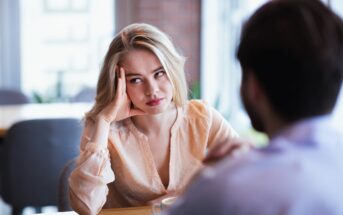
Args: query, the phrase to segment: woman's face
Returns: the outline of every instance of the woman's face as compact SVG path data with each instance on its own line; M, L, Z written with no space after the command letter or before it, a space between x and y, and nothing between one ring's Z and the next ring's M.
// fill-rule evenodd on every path
M172 101L173 93L172 85L166 73L159 60L152 52L142 49L136 49L128 52L123 58L121 64L125 71L126 81L126 91L134 106L149 114L156 114L161 113L168 109Z

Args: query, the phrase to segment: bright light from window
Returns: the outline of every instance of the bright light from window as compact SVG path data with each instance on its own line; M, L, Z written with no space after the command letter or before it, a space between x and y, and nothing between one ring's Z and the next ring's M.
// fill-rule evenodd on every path
M243 136L252 136L260 142L266 142L265 136L257 133L251 128L250 121L241 104L240 99L239 91L241 75L240 66L236 59L235 54L240 35L241 27L248 16L250 16L254 10L268 0L219 0L215 1L209 0L203 0L203 16L202 25L203 32L202 49L202 97L222 113L239 133Z
M108 0L32 0L28 1L20 0L21 29L21 51L22 85L24 90L29 94L36 93L43 97L47 101L63 101L75 94L84 87L95 87L98 75L103 58L114 33L114 0Z

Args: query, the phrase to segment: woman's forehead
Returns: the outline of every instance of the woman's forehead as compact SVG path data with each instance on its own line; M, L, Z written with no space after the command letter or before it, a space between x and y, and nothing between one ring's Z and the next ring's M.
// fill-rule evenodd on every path
M129 71L134 70L131 72L136 72L139 70L148 70L153 71L162 66L159 60L153 52L142 49L133 49L135 50L131 50L125 54L122 58L121 62L121 66L124 67L125 70Z

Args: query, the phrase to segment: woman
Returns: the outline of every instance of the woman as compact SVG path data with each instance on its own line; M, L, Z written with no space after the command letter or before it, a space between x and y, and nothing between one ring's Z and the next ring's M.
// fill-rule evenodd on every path
M204 102L193 100L187 102L187 89L184 71L184 58L180 56L167 36L155 27L147 24L132 24L123 29L113 40L106 55L97 86L96 102L93 108L87 113L85 127L81 141L80 152L77 167L72 173L69 180L71 202L74 210L82 214L96 214L104 207L124 207L144 205L158 198L168 195L176 195L181 192L193 174L203 166L202 161L208 148L218 142L235 137L236 133L220 114Z

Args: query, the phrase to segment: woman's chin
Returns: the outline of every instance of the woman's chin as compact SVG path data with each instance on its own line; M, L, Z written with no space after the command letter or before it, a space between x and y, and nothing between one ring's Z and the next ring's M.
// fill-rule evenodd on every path
M169 108L161 105L159 106L149 106L145 108L144 107L144 112L145 112L150 115L153 115L160 114L167 111L168 109Z
M168 103L164 102L159 103L161 104L155 105L147 105L147 104L143 106L137 107L140 109L146 113L146 114L150 115L154 115L161 114L165 112L168 112L169 109L173 109L175 105L171 102Z
M152 109L144 111L149 115L155 115L160 114L166 111L163 109L155 109L151 110Z

